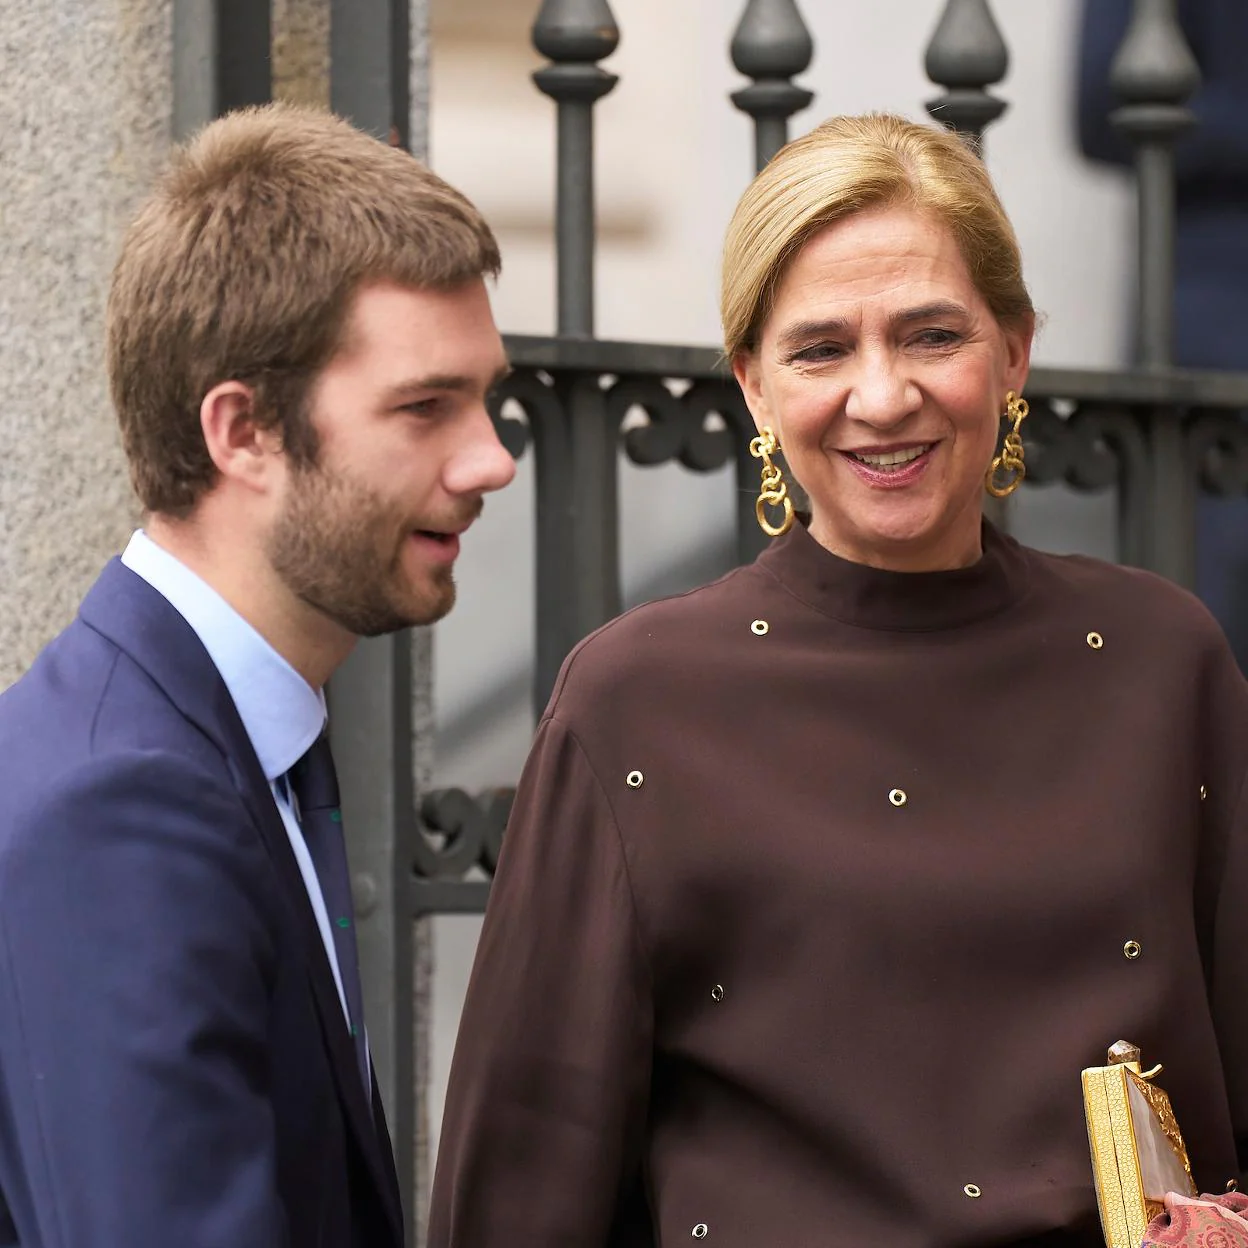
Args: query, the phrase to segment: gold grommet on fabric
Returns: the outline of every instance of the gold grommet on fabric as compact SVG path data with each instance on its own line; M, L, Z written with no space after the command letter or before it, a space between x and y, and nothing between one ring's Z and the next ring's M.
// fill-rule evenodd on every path
M724 999L725 991L721 984L715 984L711 991L712 1000L718 1003Z
M1098 632L1092 631L1087 634L1086 640L1089 647L1094 650L1098 650L1102 648L1104 644L1103 638Z
M894 788L889 793L888 797L890 802L896 807L901 807L905 805L908 799L906 793L902 790L898 788Z
M1206 786L1202 784L1200 787L1199 792L1200 800L1203 801L1207 799L1208 793Z
M769 631L769 624L766 620L756 619L751 624L751 631L758 636L765 636Z
M637 788L641 787L644 781L644 775L638 770L633 770L626 776L626 784L631 788Z
M982 1195L982 1191L980 1187L972 1182L964 1185L963 1191L966 1196L973 1199L979 1199Z
M1130 960L1135 960L1142 954L1142 947L1138 941L1134 940L1128 940L1123 947L1123 952L1125 957Z
M703 1239L707 1237L709 1227L704 1223L699 1223L693 1228L692 1237L696 1239Z

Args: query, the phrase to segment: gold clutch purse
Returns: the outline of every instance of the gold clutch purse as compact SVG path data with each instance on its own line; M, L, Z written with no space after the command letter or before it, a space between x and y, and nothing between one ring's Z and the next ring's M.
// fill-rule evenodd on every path
M1151 1080L1162 1070L1161 1065L1142 1073L1139 1048L1122 1040L1108 1050L1108 1065L1082 1071L1084 1105L1100 1218L1107 1248L1139 1248L1151 1219L1163 1211L1163 1197L1169 1192L1197 1195L1184 1143L1167 1094Z

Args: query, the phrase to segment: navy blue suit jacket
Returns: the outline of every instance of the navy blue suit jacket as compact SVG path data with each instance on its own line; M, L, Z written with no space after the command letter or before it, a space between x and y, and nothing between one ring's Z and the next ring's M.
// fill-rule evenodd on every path
M319 931L281 817L228 691L193 630L159 593L114 559L85 599L78 617L0 699L0 1244L33 1248L314 1248L400 1248L402 1217L389 1140L375 1087L370 1110Z

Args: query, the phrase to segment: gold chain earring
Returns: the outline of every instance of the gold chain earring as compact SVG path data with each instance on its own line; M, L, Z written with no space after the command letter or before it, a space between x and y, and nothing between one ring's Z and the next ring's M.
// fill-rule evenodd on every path
M988 493L997 498L1006 498L1015 491L1025 478L1025 453L1020 431L1021 426L1029 411L1029 404L1012 390L1006 394L1006 418L1013 422L1013 428L1006 434L1001 453L994 458L985 479L985 487ZM997 477L1001 470L1014 474L1003 482L998 482Z
M774 433L770 427L764 427L750 443L750 455L762 460L760 492L756 502L756 517L761 528L768 536L779 537L788 532L792 526L794 518L794 509L785 484L781 468L774 464L771 458L780 448ZM769 506L783 508L783 519L778 525L771 522L766 514Z

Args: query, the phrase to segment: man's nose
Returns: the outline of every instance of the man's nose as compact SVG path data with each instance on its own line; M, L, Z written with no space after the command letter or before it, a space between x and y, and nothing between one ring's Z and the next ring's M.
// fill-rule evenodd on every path
M515 460L502 444L484 404L459 431L459 443L444 473L444 486L452 494L483 494L501 489L512 481L516 472Z

